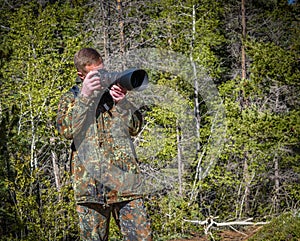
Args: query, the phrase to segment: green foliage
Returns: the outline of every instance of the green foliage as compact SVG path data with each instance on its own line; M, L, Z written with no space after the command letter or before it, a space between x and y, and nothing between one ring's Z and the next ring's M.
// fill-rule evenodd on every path
M8 182L7 184L11 193L15 195L13 211L16 215L14 232L18 234L15 238L10 237L10 240L20 240L35 241L37 236L41 240L62 240L67 237L75 240L78 235L77 224L78 223L73 194L68 174L65 175L65 179L62 183L61 189L57 190L47 177L43 176L44 173L33 173L30 177L19 174L23 171L18 169L21 166L16 164L17 178L19 179L14 182ZM7 236L3 236L0 240L5 240Z
M258 81L266 78L270 81L277 81L281 83L293 84L298 80L300 76L300 72L299 65L297 62L298 54L294 51L286 50L279 46L269 42L266 43L250 41L246 43L247 48L247 52L251 58L252 61L251 66L251 77L254 81Z
M151 197L147 200L146 205L150 218L153 235L154 240L161 241L168 240L180 237L190 237L194 233L199 232L201 228L195 226L189 222L184 220L197 220L202 219L202 217L198 210L197 204L190 205L188 200L183 196L177 195L179 194L169 193L168 195L160 196L155 196Z
M142 2L135 8L135 2L127 1L124 25L125 46L132 47L139 46L169 49L183 54L202 67L215 79L224 82L218 88L226 109L226 140L221 156L216 153L214 158L219 161L204 180L195 180L198 160L186 169L182 196L174 191L162 196L151 197L147 202L155 240L166 240L202 231L200 227L185 221L186 219L203 220L210 215L223 220L253 217L271 216L290 209L299 209L300 194L298 177L300 172L299 155L300 114L299 109L299 24L297 18L299 3L288 6L286 1L257 1L247 2L247 28L249 35L244 41L247 53L249 78L244 80L237 77L228 80L234 73L239 73L241 36L239 17L241 8L234 1L183 1L163 0ZM73 55L80 47L90 45L86 40L94 26L86 1L51 1L42 5L37 1L6 1L1 9L0 64L0 202L1 240L45 240L78 240L77 216L74 209L73 193L70 187L67 162L68 143L59 138L55 129L55 119L58 100L62 93L73 85L75 74L73 63ZM184 82L180 77L172 76L168 73L154 73L152 83L165 88L158 89L160 95L168 98L168 103L155 103L148 112L140 146L149 151L142 161L156 168L162 168L177 160L178 132L185 111L182 107L193 109L194 87ZM284 214L262 229L254 240L272 240L299 239L299 215ZM204 158L208 157L205 148L212 131L212 120L203 97L199 97L201 114L200 151ZM119 23L117 19L106 19L100 24L102 29L109 29L106 39L110 45L104 48L119 48ZM53 162L58 161L60 186L55 183L53 171ZM111 225L111 240L119 240L120 236L114 221ZM197 198L190 203L190 188L194 182ZM105 43L100 42L103 36L101 32L95 35L97 46ZM8 7L11 2L17 3L12 9ZM103 12L101 17L114 16ZM97 14L98 8L93 8L93 14ZM110 22L111 26L104 25Z
M300 217L299 212L295 212L295 213L290 212L288 213L284 213L281 215L273 219L270 223L263 226L254 236L249 239L249 241L283 241L285 240L296 241L300 239Z
M151 163L152 167L160 168L169 165L176 160L178 144L178 127L180 127L180 122L188 118L185 114L192 109L192 101L189 95L190 94L191 86L186 86L179 77L170 76L170 73L157 73L153 77L153 81L156 82L156 91L160 91L158 97L149 108L150 110L146 111L145 122L146 127L141 134L143 141L139 143L138 152L141 148L142 152L146 151L152 155L146 155L149 159L140 154L140 160L146 163ZM154 134L152 130L156 131ZM185 129L185 126L181 127Z
M5 201L5 210L1 215L1 220L8 216L11 221L7 223L1 239L20 240L36 240L36 236L43 240L73 238L78 235L74 209L73 195L69 185L63 178L71 178L62 173L62 170L58 173L62 186L56 187L54 183L53 167L52 163L56 156L61 158L62 166L65 161L64 151L55 149L59 146L63 146L55 131L55 120L58 101L63 90L71 85L75 77L73 69L72 56L80 45L82 38L79 34L81 30L77 25L84 10L83 8L60 3L42 6L35 1L24 5L7 15L6 23L9 27L5 39L1 44L1 50L9 53L1 69L1 95L0 99L1 115L1 130L3 137L3 151L1 155L1 163L6 163L2 170L1 182L7 192L3 197Z
M221 2L201 1L201 3L196 1L181 1L166 0L162 1L153 1L151 8L156 11L145 32L148 35L155 38L155 47L171 50L182 53L187 56L192 56L193 60L199 65L204 67L209 72L213 78L221 78L221 74L224 70L221 64L221 60L223 57L223 45L225 41L222 31L220 19L222 18L224 7ZM195 13L193 16L193 10L194 9Z
M255 92L261 85L253 80L243 81L238 79L227 82L220 86L220 92L225 100L227 128L227 139L220 160L219 173L217 168L211 173L213 180L223 175L224 180L234 177L236 181L230 185L230 182L225 183L225 190L232 190L228 193L236 193L237 195L233 197L225 197L221 207L230 207L230 202L234 204L231 210L232 214L237 214L244 210L251 216L262 216L267 214L273 209L271 200L267 202L265 201L272 198L271 189L275 187L275 182L274 178L270 178L274 173L275 160L279 160L279 169L280 173L289 173L292 169L295 174L299 168L299 153L296 148L299 143L299 130L300 126L298 110L293 110L281 113L275 113L272 109L272 104L265 101L261 101L262 93ZM281 183L282 195L284 195L286 202L280 202L280 208L284 209L290 206L294 206L297 201L297 187L293 180L289 178L282 178ZM247 198L242 191L249 190L248 196L256 202L249 201L251 212L249 213L240 198ZM221 200L222 196L223 184L220 185L216 200ZM208 190L213 189L213 182L208 179ZM260 192L255 191L259 185Z
M240 183L238 176L234 172L234 170L225 166L221 166L223 163L217 163L216 167L210 172L205 181L199 182L199 209L204 217L208 217L209 216L213 217L217 217L221 220L231 217L235 216L236 201L236 197L231 193L237 193L237 188Z

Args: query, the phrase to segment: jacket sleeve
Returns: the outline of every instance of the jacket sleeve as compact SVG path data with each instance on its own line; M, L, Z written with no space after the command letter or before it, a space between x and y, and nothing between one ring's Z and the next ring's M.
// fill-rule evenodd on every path
M143 116L141 112L129 101L126 98L119 103L116 106L117 111L123 116L123 121L124 119L127 123L126 124L128 127L129 134L132 136L135 136L141 131L143 123Z
M94 100L86 98L80 95L75 98L73 92L69 91L62 96L59 102L56 123L58 132L62 135L67 139L73 139L75 135L81 132L84 126L88 125L88 120L93 121L92 116L93 118L95 110L94 107Z
M57 114L56 124L58 132L67 139L71 139L73 138L72 127L72 110L74 103L75 99L73 93L69 91L62 96L59 102Z
M96 109L95 104L95 100L90 98L87 98L81 95L79 95L75 100L72 112L72 121L73 135L77 137L78 136L85 136L85 134L90 125L92 125L95 121L95 115Z

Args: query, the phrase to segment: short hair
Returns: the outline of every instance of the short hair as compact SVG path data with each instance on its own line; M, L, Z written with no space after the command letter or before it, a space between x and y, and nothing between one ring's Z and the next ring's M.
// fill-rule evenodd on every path
M101 56L98 51L92 48L83 48L76 53L74 57L74 62L75 66L77 69L77 71L86 72L86 71L85 67L89 65L101 63L103 63L103 60Z

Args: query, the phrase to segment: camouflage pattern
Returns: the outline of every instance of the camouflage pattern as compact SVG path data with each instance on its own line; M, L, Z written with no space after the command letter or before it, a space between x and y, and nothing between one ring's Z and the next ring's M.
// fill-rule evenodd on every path
M136 199L131 201L117 203L105 206L101 206L98 204L92 204L90 203L85 206L81 205L77 207L77 211L79 215L80 223L80 235L82 240L91 241L108 241L109 231L109 226L111 215L116 219L116 223L121 231L124 241L152 241L151 234L150 223L149 223L143 203L142 199Z
M141 197L143 193L143 187L139 169L132 141L130 137L138 134L141 129L142 123L142 115L130 102L125 99L114 105L113 101L109 111L100 112L101 106L98 105L100 98L103 94L104 90L101 91L93 98L86 98L80 94L75 98L74 94L70 91L64 94L59 103L57 119L57 125L59 133L69 139L73 140L75 148L72 152L72 169L73 185L76 202L80 204L88 203L109 204ZM98 117L95 117L98 112L100 113Z

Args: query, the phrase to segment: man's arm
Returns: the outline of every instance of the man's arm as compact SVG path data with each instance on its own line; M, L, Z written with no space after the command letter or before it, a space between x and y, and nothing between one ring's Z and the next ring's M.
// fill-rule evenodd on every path
M143 116L141 112L129 101L125 98L123 100L119 102L116 106L117 111L123 116L123 120L127 122L125 123L128 128L129 133L131 136L135 136L141 131L143 123Z
M129 133L132 137L133 136L137 135L141 130L143 122L143 117L140 111L130 102L126 99L126 96L127 90L117 85L113 85L110 90L110 94L114 100L116 107L117 111L123 116L123 120L128 128Z
M98 102L100 97L103 93L104 89L101 85L99 76L97 71L90 71L86 76L83 81L82 86L77 97L73 100L71 108L68 108L68 113L66 121L71 130L72 135L68 135L69 138L75 138L75 136L81 138L84 136L87 129L95 120L95 114L96 110L95 103Z
M70 91L62 96L59 102L56 122L57 126L58 132L67 139L73 139L74 135L78 135L78 134L86 129L94 120L95 116L95 99L89 97L85 97L80 92L77 97Z
M56 123L58 132L62 135L67 139L71 139L73 138L72 125L72 109L74 105L75 98L73 92L69 91L62 96L59 102L57 116Z
M93 100L80 95L75 98L74 94L70 91L62 96L59 103L56 122L58 131L61 135L70 140L74 138L74 135L84 134L86 129L89 125L93 123L95 115L95 109Z
M96 113L95 101L97 101L97 98L95 99L83 96L84 95L80 94L79 95L75 100L74 105L72 111L72 121L73 135L79 138L84 138L86 132L89 127L94 123L95 123L96 119L95 115Z

